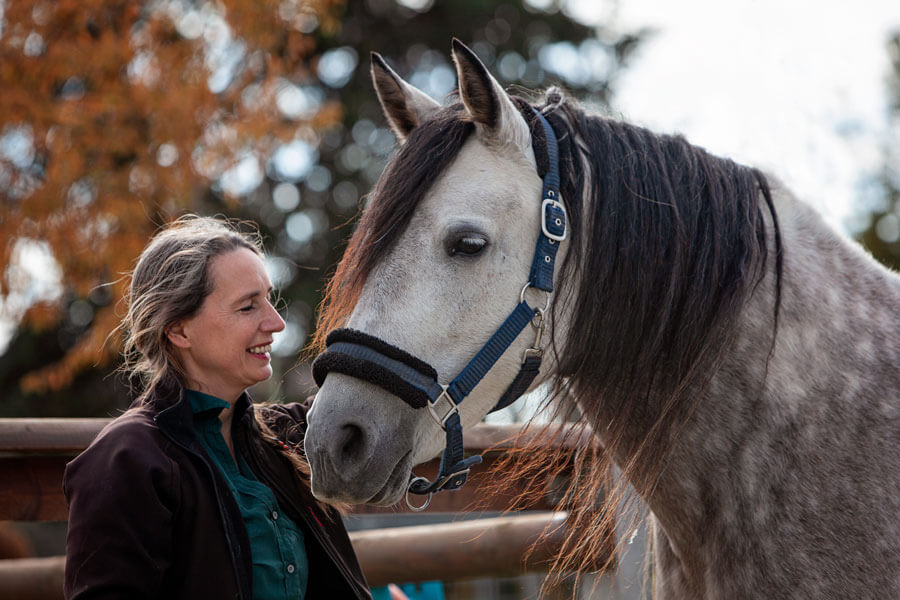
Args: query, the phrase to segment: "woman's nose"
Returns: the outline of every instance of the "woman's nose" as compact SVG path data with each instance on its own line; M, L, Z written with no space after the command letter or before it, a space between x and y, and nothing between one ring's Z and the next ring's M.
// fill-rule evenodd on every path
M262 327L265 331L276 332L282 331L285 327L285 321L274 307L270 303L267 306L268 313L263 322Z

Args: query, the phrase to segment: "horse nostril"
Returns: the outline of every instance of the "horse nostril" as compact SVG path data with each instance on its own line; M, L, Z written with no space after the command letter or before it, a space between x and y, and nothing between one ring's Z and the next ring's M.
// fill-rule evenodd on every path
M352 424L347 424L342 427L341 431L340 450L342 463L352 462L358 459L364 447L364 434L362 430L359 426Z

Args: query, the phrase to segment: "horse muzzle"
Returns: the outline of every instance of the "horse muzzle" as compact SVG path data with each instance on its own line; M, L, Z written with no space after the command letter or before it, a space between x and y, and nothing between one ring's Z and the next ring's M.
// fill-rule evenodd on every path
M413 464L413 435L418 415L398 404L387 392L345 375L333 373L323 385L308 416L308 426L304 444L311 471L311 486L313 494L320 500L356 504L392 504L400 500L406 489ZM399 410L389 411L391 406Z

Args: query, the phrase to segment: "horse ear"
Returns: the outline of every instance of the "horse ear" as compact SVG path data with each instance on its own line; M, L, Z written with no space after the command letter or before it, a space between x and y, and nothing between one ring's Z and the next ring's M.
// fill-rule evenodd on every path
M524 118L499 83L490 73L474 52L454 37L452 43L452 54L457 72L461 99L470 117L475 123L482 136L505 143L510 143L524 150L531 147L531 135Z
M422 91L404 81L396 72L392 70L378 53L372 52L371 57L371 73L375 90L388 122L402 144L413 129L427 119L441 108L440 104Z

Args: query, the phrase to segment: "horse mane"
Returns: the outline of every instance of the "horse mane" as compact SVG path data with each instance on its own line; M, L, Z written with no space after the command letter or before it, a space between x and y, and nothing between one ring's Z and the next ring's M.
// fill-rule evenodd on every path
M569 533L550 572L557 574L595 572L614 564L616 516L631 513L634 520L618 530L636 527L639 516L627 491L627 483L646 496L652 493L665 468L667 453L691 415L732 340L736 317L767 272L769 249L764 209L771 215L775 250L772 348L780 309L782 261L780 232L768 181L762 172L713 155L678 136L657 134L643 128L587 113L551 89L543 109L559 137L563 189L572 228L571 247L559 269L552 319L561 309L574 316L562 348L553 347L558 369L545 405L553 413L544 426L530 423L519 448L506 454L491 472L497 494L517 483L522 490L511 509L527 505L538 494L545 494L564 471L570 477L557 508L569 512ZM582 440L584 429L603 427L603 453L588 448L571 458L564 442L551 452L545 442L558 422L576 423L563 437ZM619 461L618 475L612 459Z
M763 208L772 216L776 265L773 340L778 317L781 283L781 240L768 182L762 172L713 155L677 136L661 134L586 112L551 89L541 107L559 137L563 191L571 227L570 249L559 267L552 320L563 305L572 316L569 339L553 350L559 369L547 402L556 420L575 421L586 427L604 425L604 452L595 456L579 453L574 468L582 475L572 476L558 508L569 511L570 531L551 572L597 571L597 556L608 557L614 514L625 499L625 479L643 493L651 493L665 466L666 453L691 414L731 341L730 326L768 270L768 237ZM384 170L332 280L327 284L311 351L323 351L326 332L343 325L355 306L365 281L401 236L418 204L441 173L451 164L474 129L457 103L414 129ZM573 468L563 443L555 453L539 442L543 435L528 435L533 441L505 455L493 472L497 492L508 488L511 479L526 487L515 506L527 505L536 493L544 493L559 471ZM529 110L523 112L536 137L535 149L539 166L545 163L542 137ZM612 456L620 460L621 477L614 477Z
M573 240L558 277L560 303L575 317L565 347L557 350L558 371L592 422L621 422L624 427L641 423L643 414L670 416L686 408L672 401L688 391L695 396L697 383L709 375L728 342L730 325L766 272L768 255L767 232L760 197L764 198L775 225L777 266L780 281L780 238L768 183L762 172L713 155L678 136L657 134L636 126L589 114L565 101L549 117L566 140L563 182L573 228ZM568 281L581 281L579 290L564 288Z

